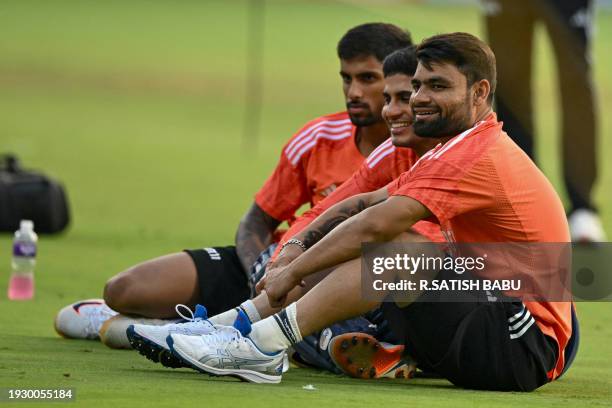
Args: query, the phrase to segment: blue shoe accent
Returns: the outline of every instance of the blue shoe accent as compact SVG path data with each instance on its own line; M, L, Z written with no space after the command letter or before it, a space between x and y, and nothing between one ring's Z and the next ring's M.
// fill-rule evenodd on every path
M173 344L174 342L171 336L172 335L168 335L166 339L166 342L171 351L174 353Z
M196 318L207 319L208 318L207 314L207 310L203 305L197 304L195 309L194 318L195 319Z
M237 329L243 336L249 336L247 335L251 332L252 326L251 328L251 323L247 315L240 309L239 311L238 309L238 314L233 324L233 327Z

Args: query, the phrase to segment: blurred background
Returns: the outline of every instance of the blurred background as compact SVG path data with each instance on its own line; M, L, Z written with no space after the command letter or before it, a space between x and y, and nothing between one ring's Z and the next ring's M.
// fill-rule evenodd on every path
M279 157L283 143L310 118L344 109L335 47L338 40L351 26L370 21L392 22L410 30L415 41L440 32L465 31L484 36L483 13L477 1L303 1L296 0L116 1L57 0L53 1L3 0L0 4L0 153L15 152L27 168L41 169L64 182L69 195L73 220L66 234L41 237L37 271L37 299L53 299L53 306L82 297L100 296L105 279L138 261L190 247L232 243L238 221ZM595 87L599 101L599 146L600 170L595 197L608 235L612 234L612 110L612 2L596 2L593 50ZM559 145L559 96L553 54L544 27L537 27L535 44L534 95L537 147L542 168L565 199L561 181ZM0 289L5 292L10 260L10 234L1 234L0 247Z

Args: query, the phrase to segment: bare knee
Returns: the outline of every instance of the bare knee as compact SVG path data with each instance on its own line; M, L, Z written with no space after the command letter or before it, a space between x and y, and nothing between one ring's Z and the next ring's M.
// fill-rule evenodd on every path
M125 314L137 313L137 306L134 302L137 297L136 294L136 288L137 280L134 275L138 273L138 265L118 274L109 279L105 285L103 297L107 305L112 309L120 313Z

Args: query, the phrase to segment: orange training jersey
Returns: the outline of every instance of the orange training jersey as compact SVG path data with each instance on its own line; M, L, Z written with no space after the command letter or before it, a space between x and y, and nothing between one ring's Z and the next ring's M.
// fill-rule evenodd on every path
M358 194L374 191L384 187L414 165L419 158L411 148L397 148L391 143L391 139L387 139L373 151L354 174L330 195L302 215L292 224L290 229L282 236L281 243L285 242L303 230L315 219L329 208L341 201ZM440 227L436 224L426 221L420 221L412 228L432 241L437 242L443 241L443 237L440 232ZM272 259L275 259L282 246L278 246Z
M283 148L280 160L272 174L255 196L255 202L268 214L278 220L293 221L295 212L305 203L315 205L351 176L359 167L365 159L358 149L355 140L356 127L351 123L347 111L323 116L309 122L296 133Z
M388 186L389 194L411 197L426 206L440 225L443 233L449 241L486 243L495 242L570 242L566 217L561 201L551 184L524 152L502 130L502 125L492 112L484 121L424 154L414 167ZM525 330L535 322L544 334L555 339L559 347L557 364L549 374L550 379L556 378L562 371L564 364L564 350L571 334L571 302L524 302L533 319L525 320Z

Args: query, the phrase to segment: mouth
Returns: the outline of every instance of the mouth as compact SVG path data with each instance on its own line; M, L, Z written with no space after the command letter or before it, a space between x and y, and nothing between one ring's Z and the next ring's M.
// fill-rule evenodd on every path
M408 129L412 124L412 122L408 121L393 121L395 122L390 122L389 121L388 126L392 135L395 136L399 135Z
M363 112L367 110L368 108L368 106L363 104L348 104L347 107L349 112Z
M437 109L429 108L414 108L413 110L415 121L429 120L430 119L439 114L439 112Z

